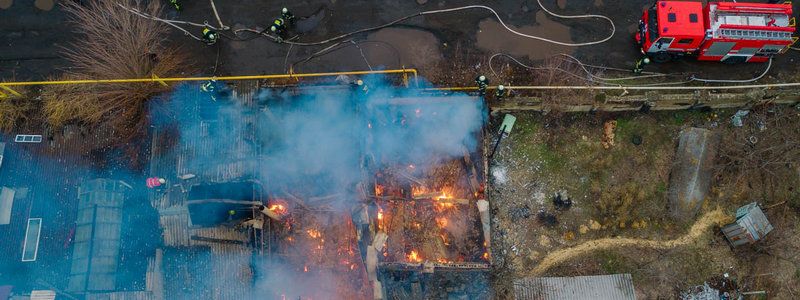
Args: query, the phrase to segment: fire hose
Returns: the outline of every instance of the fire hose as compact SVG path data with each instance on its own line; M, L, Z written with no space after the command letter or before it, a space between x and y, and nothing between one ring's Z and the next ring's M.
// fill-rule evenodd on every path
M647 75L613 78L606 78L597 76L591 73L587 68L591 68L631 72L624 69L609 67L590 65L585 64L576 58L567 54L562 53L558 55L567 57L580 66L581 68L590 78L586 78L561 68L545 67L534 67L523 63L512 56L504 53L496 53L489 58L489 68L495 77L499 77L493 67L492 62L496 57L501 56L507 57L519 65L527 69L538 70L552 70L559 71L576 78L603 85L625 87L624 85L611 83L609 81L613 81L674 76L681 76L681 74L670 74L650 72L642 72ZM693 75L686 80L682 81L656 83L654 84L639 84L638 87L659 86L684 84L693 82L712 83L747 83L754 82L764 77L770 71L772 64L772 58L769 59L766 69L761 74L751 79L735 80L712 79L698 78Z
M594 14L576 15L562 15L554 13L546 8L541 2L541 0L537 0L537 4L548 14L555 17L567 19L590 18L600 18L608 21L611 26L611 32L606 38L595 41L579 43L568 43L537 36L521 33L509 27L495 10L490 7L482 5L472 5L453 8L419 12L379 26L362 29L317 42L295 42L290 40L282 42L295 46L311 46L327 44L354 35L386 28L415 17L473 9L482 9L490 11L504 28L513 34L523 37L542 41L558 45L574 47L594 45L606 42L612 38L617 31L614 22L608 16ZM212 6L220 24L220 28L213 27L206 22L202 24L184 21L168 20L149 15L132 8L125 7L119 3L119 6L141 17L163 22L182 31L197 40L202 40L174 23L211 28L217 30L225 30L230 29L222 25L212 1ZM623 85L609 83L608 81L616 81L646 78L671 76L670 74L654 73L650 72L646 75L616 78L605 78L594 75L586 67L592 67L610 69L614 68L586 65L570 55L562 54L576 62L591 77L588 81L608 85ZM706 79L693 76L684 81L660 83L639 86L643 87L684 84L694 81L708 83L747 83L756 81L764 77L771 68L772 62L771 58L766 69L761 75L751 79L739 80ZM497 77L497 73L493 70L491 62L497 56L502 55L508 57L518 64L529 69L543 69L529 66L506 54L497 53L490 58L489 65L492 72ZM235 35L242 31L253 32L278 41L278 37L267 34L264 30L241 29L233 31ZM583 79L579 76L562 69L558 70Z
M599 18L608 21L611 26L611 32L606 38L595 41L579 43L572 43L562 42L538 36L521 33L509 27L495 10L490 7L482 5L472 5L446 9L425 11L410 15L382 25L362 29L317 42L297 42L289 40L284 40L283 43L299 46L314 46L327 44L354 35L377 30L389 27L415 17L473 9L480 9L487 10L493 14L504 28L513 34L526 38L538 40L549 43L565 46L574 47L594 45L606 42L612 38L616 32L616 28L613 21L607 16L593 14L577 15L562 15L554 13L547 9L541 2L541 0L536 1L544 11L554 17L566 19L593 18ZM139 16L157 21L164 22L180 30L198 40L201 40L176 24L181 24L202 27L208 27L215 30L224 30L228 28L216 28L206 23L202 24L184 21L162 19L119 4L119 6ZM234 34L244 31L251 32L279 41L278 37L266 33L265 30L245 29L233 30ZM230 39L241 41L246 39Z

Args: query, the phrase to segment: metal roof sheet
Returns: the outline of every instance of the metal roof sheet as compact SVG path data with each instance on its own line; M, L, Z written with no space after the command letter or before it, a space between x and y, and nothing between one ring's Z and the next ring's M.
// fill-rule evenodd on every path
M722 230L728 240L735 246L737 246L749 243L753 243L761 239L774 229L769 222L766 216L756 202L737 208L736 217L736 222L725 226Z
M13 204L14 199L15 195L15 190L11 188L3 187L0 190L0 225L5 225L10 224Z
M516 280L514 282L514 287L515 295L517 300L531 299L542 300L568 299L605 300L636 300L631 274L614 274L612 275L583 276L573 277L534 277Z
M122 218L121 210L126 196L125 192L131 187L122 181L103 179L96 179L84 183L81 187L79 193L79 209L68 291L108 291L116 289L116 274L120 249L121 228Z

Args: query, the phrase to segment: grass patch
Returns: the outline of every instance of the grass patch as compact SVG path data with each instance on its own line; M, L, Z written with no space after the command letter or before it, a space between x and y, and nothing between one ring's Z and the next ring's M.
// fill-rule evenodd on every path
M606 274L610 274L631 273L633 264L629 260L623 256L618 254L614 251L602 251L596 254L600 261L600 267Z
M537 149L536 154L541 161L545 169L550 170L555 170L564 165L566 162L564 155L558 153L556 149L554 149L550 146L544 143L542 143L537 145Z

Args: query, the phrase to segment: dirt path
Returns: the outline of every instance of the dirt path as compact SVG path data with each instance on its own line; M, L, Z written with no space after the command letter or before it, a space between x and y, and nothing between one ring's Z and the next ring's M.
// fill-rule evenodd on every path
M631 247L661 249L673 248L687 245L698 239L714 225L721 225L731 221L730 217L723 213L721 209L717 208L716 210L706 213L694 224L686 235L676 239L663 241L627 238L606 238L589 241L574 247L559 250L551 253L544 258L538 266L524 276L540 276L551 268L562 263L578 257L586 255L599 250L604 250L614 248Z

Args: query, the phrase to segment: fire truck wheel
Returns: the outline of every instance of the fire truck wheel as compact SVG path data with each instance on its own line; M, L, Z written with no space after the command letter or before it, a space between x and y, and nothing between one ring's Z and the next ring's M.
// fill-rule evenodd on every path
M672 56L669 53L665 52L659 52L652 55L651 56L652 61L656 63L663 63L668 62L672 60Z

